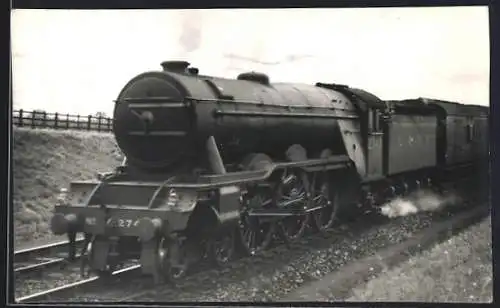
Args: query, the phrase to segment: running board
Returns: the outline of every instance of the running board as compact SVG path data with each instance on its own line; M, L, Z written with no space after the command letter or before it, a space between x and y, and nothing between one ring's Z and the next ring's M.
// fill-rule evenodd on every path
M226 186L230 186L254 183L266 180L277 170L289 168L300 168L307 172L314 172L341 169L352 166L348 156L341 155L325 158L319 159L315 159L293 162L288 162L270 163L263 169L247 171L231 172L223 174L209 175L205 175L193 178L181 178L183 177L169 179L167 184L163 185L165 189L175 188L176 189L193 189L199 191L210 190L220 188ZM106 181L106 187L122 187L126 188L139 187L155 189L164 184L159 181L154 182L136 181L113 181L110 179ZM71 183L72 186L89 186L93 187L101 184L97 181L76 181Z

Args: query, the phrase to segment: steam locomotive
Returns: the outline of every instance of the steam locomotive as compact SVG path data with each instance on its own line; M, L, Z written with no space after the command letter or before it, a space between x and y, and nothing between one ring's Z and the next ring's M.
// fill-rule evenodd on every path
M388 199L471 172L488 160L488 108L422 98L386 102L366 91L339 84L319 83L312 85L285 83L271 83L267 75L255 72L241 73L235 80L200 75L198 69L183 61L167 61L162 63L163 70L142 73L129 81L118 95L114 111L114 136L127 159L112 172L100 173L97 180L72 182L68 191L60 195L51 224L53 234L66 234L74 244L77 232L85 235L83 255L86 268L103 275L114 270L127 259L134 258L140 261L143 273L150 274L158 281L180 279L193 262L207 257L222 267L238 253L253 255L267 248L274 239L289 243L298 240L309 227L321 233L333 227L341 214L355 208L376 208ZM70 248L70 257L75 257L75 245Z

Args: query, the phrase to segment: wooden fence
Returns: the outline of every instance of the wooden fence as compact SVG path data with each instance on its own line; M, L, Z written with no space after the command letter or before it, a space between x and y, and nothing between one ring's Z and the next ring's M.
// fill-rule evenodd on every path
M42 128L61 129L86 130L108 132L112 131L113 118L94 116L89 115L87 116L75 115L56 113L50 113L38 111L28 111L20 109L13 111L12 119L13 125L20 127Z

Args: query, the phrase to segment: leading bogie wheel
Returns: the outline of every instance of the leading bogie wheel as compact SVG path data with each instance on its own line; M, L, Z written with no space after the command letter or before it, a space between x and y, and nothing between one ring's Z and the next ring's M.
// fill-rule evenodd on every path
M80 274L82 278L89 278L92 273L92 270L90 265L93 252L92 248L93 246L94 237L86 239L84 246L81 253L80 262Z
M169 282L174 283L182 279L186 275L188 266L184 246L182 243L177 242L173 243L169 240L162 238L159 243L158 248L158 255L160 267L161 275L164 280ZM175 262L171 261L175 260Z
M101 270L93 269L91 265L94 252L93 247L94 243L98 238L94 236L94 237L86 241L85 245L80 258L81 259L80 268L80 274L82 278L90 278L94 274L102 278L110 278L113 272L118 268L118 264L107 264L105 269Z

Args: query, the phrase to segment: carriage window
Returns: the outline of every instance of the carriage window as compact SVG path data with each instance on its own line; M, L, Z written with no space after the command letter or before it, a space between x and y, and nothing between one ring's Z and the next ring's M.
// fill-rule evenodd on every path
M368 119L367 117L368 123L368 131L371 132L373 131L373 118L372 113L373 115L373 110L369 109L368 112Z
M380 132L381 128L380 127L380 112L379 110L375 110L374 114L373 124L374 122L374 131L376 132Z
M369 131L372 132L380 132L380 111L378 110L374 110L370 109L368 113L368 123Z
M472 142L474 135L474 126L472 122L469 122L466 126L466 134L467 142Z

